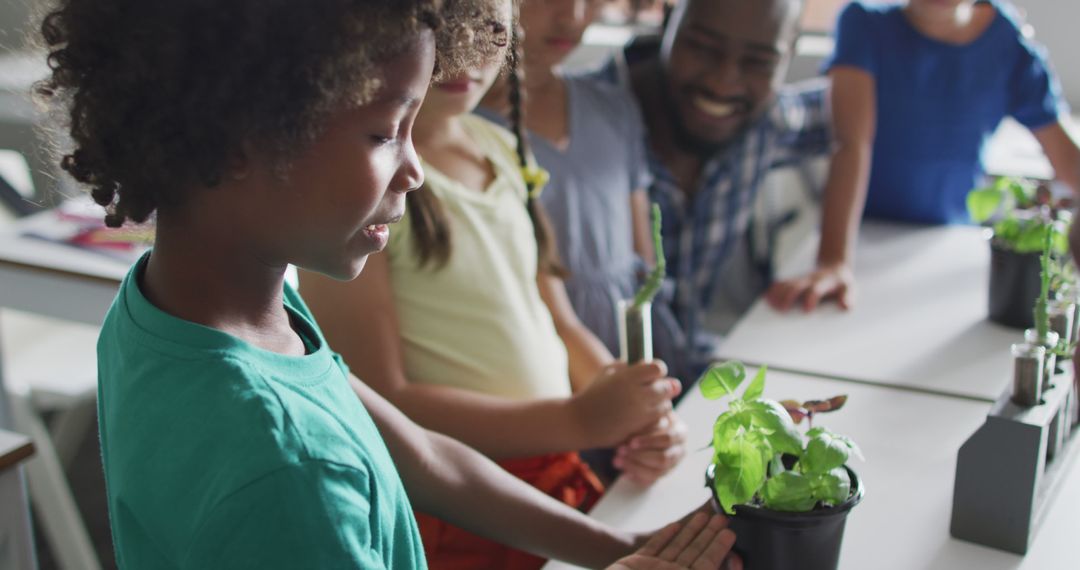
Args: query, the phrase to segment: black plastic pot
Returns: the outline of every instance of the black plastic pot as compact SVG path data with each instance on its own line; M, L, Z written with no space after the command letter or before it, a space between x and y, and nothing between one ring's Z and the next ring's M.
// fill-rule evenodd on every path
M989 286L989 320L1007 326L1021 329L1033 327L1033 308L1041 290L1039 253L1018 253L1003 247L991 239L990 243L991 255Z
M846 520L849 511L863 499L864 491L862 483L854 471L845 466L851 480L851 494L845 502L833 507L823 507L807 512L786 512L746 505L737 505L728 525L736 535L735 551L741 555L746 570L835 570L838 565ZM706 484L713 496L712 503L716 512L723 512L713 491L712 476L714 466L710 464L706 476Z

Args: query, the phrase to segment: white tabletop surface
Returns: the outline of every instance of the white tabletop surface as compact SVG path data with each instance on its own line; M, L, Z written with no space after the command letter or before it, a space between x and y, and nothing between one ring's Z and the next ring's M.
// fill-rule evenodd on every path
M62 224L53 211L46 211L0 226L0 306L94 325L101 323L131 262L117 257L86 249L29 236L26 234L54 235L57 226Z
M0 226L0 263L16 264L75 274L80 276L120 282L130 266L130 261L84 248L54 242L32 236L32 234L53 235L60 224L55 213L49 210ZM99 208L88 208L88 212L98 212Z
M1080 470L1073 464L1050 512L1026 557L960 541L949 537L952 489L957 449L982 423L990 404L889 388L769 371L766 397L804 399L827 397L843 393L850 396L843 410L819 416L816 423L852 437L861 447L867 460L850 464L865 481L866 497L849 515L840 563L840 570L1015 570L1060 570L1080 568L1080 549L1074 516L1080 501ZM641 531L657 528L703 503L708 497L702 474L712 455L704 448L711 436L711 425L725 404L705 400L696 389L680 405L678 412L690 426L692 455L650 489L641 489L626 481L617 481L593 511L591 516L621 529ZM573 567L552 561L545 570L561 570Z
M846 313L830 302L808 315L796 309L785 314L773 310L761 299L735 327L720 348L721 356L793 371L957 395L993 401L1007 384L1010 371L1010 344L1022 340L1022 331L993 324L987 320L989 249L984 229L966 226L911 226L868 222L861 229L856 259L857 298L855 307ZM810 268L817 245L808 240L802 250L780 268L781 277L796 275Z

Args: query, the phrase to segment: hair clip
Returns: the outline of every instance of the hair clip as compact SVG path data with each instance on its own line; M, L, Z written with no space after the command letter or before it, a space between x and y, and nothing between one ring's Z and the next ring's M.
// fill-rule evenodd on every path
M528 197L531 199L538 199L550 178L550 173L544 169L534 165L531 165L521 168L521 172L528 191Z

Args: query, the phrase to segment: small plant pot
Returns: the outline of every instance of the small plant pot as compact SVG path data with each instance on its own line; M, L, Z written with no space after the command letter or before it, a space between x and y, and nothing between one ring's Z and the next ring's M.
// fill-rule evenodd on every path
M1043 361L1044 372L1043 377L1042 391L1045 392L1052 388L1052 380L1054 375L1056 362L1056 355L1052 353L1057 346L1059 338L1057 333L1048 330L1045 337L1039 336L1037 329L1026 329L1024 334L1026 343L1030 345L1041 346L1045 349Z
M1066 283L1055 292L1054 298L1059 301L1068 303L1069 302L1073 303L1072 329L1069 338L1072 340L1080 339L1080 297L1078 288L1074 285Z
M1014 359L1014 370L1012 394L1011 398L1014 403L1023 407L1033 407L1041 403L1044 382L1043 377L1045 372L1044 359L1046 350L1043 346L1028 344L1015 344L1011 346Z
M1005 248L990 240L991 256L989 286L989 320L1003 325L1016 328L1027 328L1033 326L1032 308L1039 295L1041 286L1040 273L1040 255L1036 253L1019 253Z
M653 361L653 349L651 303L647 302L635 307L632 300L620 300L617 305L619 319L620 359L630 364Z
M851 493L846 501L834 507L822 507L806 512L785 512L747 505L737 505L728 525L736 535L735 551L742 557L745 568L749 570L835 570L838 566L847 514L863 499L864 491L862 483L854 471L845 466L851 481ZM712 485L714 465L710 465L706 474L706 484L712 492L712 505L717 513L723 512L715 496Z
M1065 346L1070 346L1075 339L1073 321L1077 303L1066 299L1055 299L1049 303L1048 314L1050 330L1058 333L1060 343ZM1064 373L1068 361L1062 358L1056 358L1055 373Z

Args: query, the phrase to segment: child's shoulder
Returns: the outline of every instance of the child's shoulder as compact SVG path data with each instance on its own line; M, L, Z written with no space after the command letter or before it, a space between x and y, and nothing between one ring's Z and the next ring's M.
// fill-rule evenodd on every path
M846 5L841 11L838 20L838 31L848 26L859 25L879 25L898 22L904 17L902 12L903 4L895 3L866 3L860 0L855 0Z
M1024 14L1011 2L1000 0L990 0L988 3L996 10L996 17L995 26L1003 35L1023 40L1032 34L1032 28L1026 21Z
M576 105L581 109L574 115L584 120L603 121L620 131L624 131L622 136L639 136L645 128L636 97L627 85L608 82L591 75L578 75L569 75L564 78L571 93L572 105Z
M515 167L517 163L516 155L517 141L516 137L511 130L476 114L469 113L462 116L462 122L473 140L489 159L509 167Z
M573 89L584 95L618 101L633 101L634 97L627 87L620 84L604 80L591 73L589 74L568 74L562 79Z
M462 116L462 120L466 127L474 136L478 136L486 140L490 140L508 146L512 149L516 144L516 139L512 131L502 125L480 115L475 113L469 113Z

